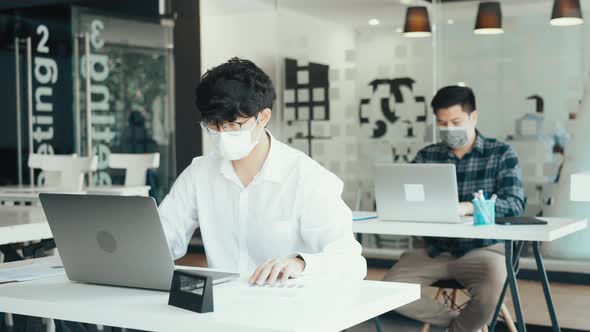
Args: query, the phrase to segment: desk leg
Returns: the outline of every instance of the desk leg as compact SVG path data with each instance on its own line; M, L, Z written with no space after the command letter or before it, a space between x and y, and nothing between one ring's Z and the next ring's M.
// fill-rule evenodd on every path
M376 328L376 332L382 332L382 328L381 323L379 319L379 316L378 316L374 318L375 328Z
M356 239L362 247L363 234L361 233L357 233L356 235Z
M505 296L508 286L508 279L504 284L503 289L499 298L498 303L496 308L489 328L489 332L494 332L496 327L500 311L503 305Z
M533 242L532 244L538 272L543 288L545 298L552 323L553 331L555 332L559 332L561 331L558 323L552 299L552 297L548 279L541 255L539 246L539 242Z
M518 327L519 332L526 332L526 327L524 317L521 306L516 277L515 266L519 259L520 251L518 248L513 258L513 241L509 240L505 240L505 255L506 267L508 276L508 280L511 292L514 308L516 315ZM522 243L518 245L522 248L522 244Z

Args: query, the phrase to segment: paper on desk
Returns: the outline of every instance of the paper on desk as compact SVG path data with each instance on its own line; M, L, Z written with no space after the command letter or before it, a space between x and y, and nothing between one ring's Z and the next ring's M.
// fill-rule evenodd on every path
M43 262L45 263L38 263L32 264L11 268L0 269L0 283L28 281L56 276L65 274L63 267L60 263Z

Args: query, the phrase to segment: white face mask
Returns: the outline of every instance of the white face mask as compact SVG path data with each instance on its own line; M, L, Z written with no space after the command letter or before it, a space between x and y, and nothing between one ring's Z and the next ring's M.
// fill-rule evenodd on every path
M214 144L219 152L223 157L225 159L232 161L242 159L249 155L258 143L263 130L258 130L254 139L253 138L253 132L257 129L258 118L252 128L246 130L242 130L237 134L230 135L228 132L220 132L213 136L211 136Z

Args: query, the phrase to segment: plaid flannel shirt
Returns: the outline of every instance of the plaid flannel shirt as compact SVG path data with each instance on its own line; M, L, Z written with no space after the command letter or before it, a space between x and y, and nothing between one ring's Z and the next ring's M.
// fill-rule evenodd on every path
M498 196L495 207L496 217L503 217L518 216L522 214L525 203L524 192L521 180L521 174L516 154L510 146L494 139L484 137L478 131L473 149L461 159L457 158L449 147L441 143L428 146L419 151L413 162L418 163L455 163L458 186L458 196L460 202L470 202L473 198L472 193L483 190L486 197L496 194ZM427 253L432 257L438 256L443 252L449 252L456 257L461 257L473 249L485 247L498 243L499 240L475 239L439 238L425 237Z

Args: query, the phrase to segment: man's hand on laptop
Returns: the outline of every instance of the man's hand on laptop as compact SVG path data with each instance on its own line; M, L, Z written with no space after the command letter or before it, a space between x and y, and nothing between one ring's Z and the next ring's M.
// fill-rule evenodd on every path
M293 258L273 259L268 260L259 266L252 275L248 281L252 284L256 284L260 285L265 284L274 284L278 279L281 283L286 281L290 278L295 278L301 275L305 267L305 263L302 258L298 257Z
M459 203L459 208L458 210L459 216L463 217L464 216L473 215L474 211L474 208L473 203L469 202L463 202Z

